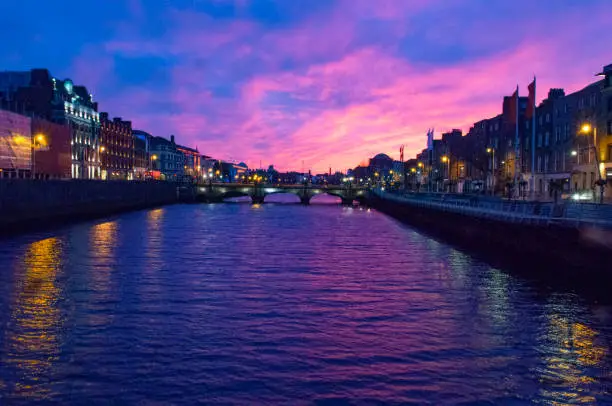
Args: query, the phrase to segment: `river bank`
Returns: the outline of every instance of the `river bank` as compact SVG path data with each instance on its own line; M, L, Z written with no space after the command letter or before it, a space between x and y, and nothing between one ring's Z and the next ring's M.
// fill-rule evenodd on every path
M165 182L139 182L79 180L57 181L26 180L18 179L5 179L0 181L0 235L12 235L28 231L56 226L76 221L102 217L133 210L155 207L179 202L180 195L176 184Z
M612 273L610 267L612 252L608 246L594 242L602 239L606 241L612 238L608 231L586 226L570 226L553 222L545 223L533 223L504 221L500 219L475 217L450 211L445 211L426 206L382 198L373 194L368 203L376 209L438 239L456 246L492 264L529 278L552 283L556 287L577 289L598 300L608 296L608 287L612 280Z

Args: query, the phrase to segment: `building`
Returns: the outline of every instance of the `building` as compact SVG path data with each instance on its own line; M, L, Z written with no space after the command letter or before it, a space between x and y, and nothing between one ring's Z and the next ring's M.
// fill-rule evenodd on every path
M530 166L529 171L534 170L534 191L536 197L545 198L550 192L550 182L557 182L569 190L569 180L571 176L571 149L572 138L570 130L568 107L568 99L565 95L564 90L555 88L549 90L547 98L543 100L536 109L535 118L535 140L530 136L526 136L526 150ZM531 134L532 120L528 118L523 122L527 133ZM532 158L535 154L535 160L532 164Z
M176 145L174 136L172 135L170 140L157 136L150 137L150 148L151 170L152 177L156 179L172 181L182 181L184 172L184 154L178 150Z
M107 180L132 180L134 177L134 138L132 134L132 126L130 121L124 121L119 117L114 118L110 121L108 113L102 112L100 115L100 142L101 164L101 178Z
M605 66L598 76L602 77L601 86L601 101L597 125L598 137L597 144L599 152L601 171L602 178L607 181L606 193L606 197L612 198L612 63Z
M133 130L132 132L134 147L134 179L143 180L147 179L151 177L151 172L150 174L151 166L150 155L149 151L150 141L152 137L150 134L140 130Z
M68 126L51 122L34 116L31 120L32 126L31 132L35 142L34 162L35 176L44 179L67 179L71 178L71 167L72 163L71 154L71 130Z
M31 132L31 120L29 117L5 110L0 110L0 178L23 178L30 177L33 169L32 162L33 147Z
M97 179L101 176L99 141L100 120L97 110L97 103L93 102L93 97L84 86L75 85L70 79L60 80L51 76L47 69L34 69L26 72L0 72L0 103L8 108L31 116L35 116L61 124L67 125L71 131L71 178L90 179Z
M183 164L184 176L190 178L190 180L194 180L199 178L200 174L201 166L201 161L200 163L201 156L197 148L195 149L180 145L176 145L177 151L183 154ZM175 136L171 136L172 138Z

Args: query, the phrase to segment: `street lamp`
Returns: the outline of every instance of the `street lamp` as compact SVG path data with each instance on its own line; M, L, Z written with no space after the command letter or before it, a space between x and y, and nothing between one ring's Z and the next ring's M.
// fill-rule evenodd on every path
M495 191L495 149L491 147L486 148L486 152L492 156L491 163L491 177L492 175L491 184L491 190L492 188L491 194L493 195ZM501 164L504 164L503 160Z
M449 182L448 184L449 188L449 192L451 192L451 187L450 180L451 182L450 175L450 160L449 156L445 155L444 154L441 158L442 163L446 164L445 165L445 175L447 178Z
M36 178L36 160L35 156L37 148L44 146L46 139L45 141L45 137L43 134L39 134L32 138L32 178Z
M603 203L604 188L605 182L603 179L600 166L598 153L597 146L597 126L592 126L588 123L584 123L581 127L581 132L587 135L592 132L593 136L593 147L595 159L596 170L598 174L598 180L596 183L600 188L600 203L604 204Z

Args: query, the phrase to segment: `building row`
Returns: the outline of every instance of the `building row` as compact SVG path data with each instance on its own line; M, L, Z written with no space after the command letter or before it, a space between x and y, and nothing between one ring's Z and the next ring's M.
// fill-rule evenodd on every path
M29 71L9 72L0 72L0 178L34 178L128 180L149 178L176 181L201 179L215 176L217 180L232 179L245 168L213 159L200 153L197 149L177 144L174 135L166 138L133 128L131 121L117 117L111 118L108 112L100 112L92 94L83 86L74 84L70 79L61 80L52 76L47 69L34 69Z
M578 91L568 94L561 88L550 89L546 97L535 109L534 114L528 97L504 96L500 114L476 122L465 135L458 128L444 133L441 138L432 140L431 144L414 158L405 162L406 186L438 190L465 191L486 190L498 193L509 193L509 189L522 195L549 196L555 193L570 193L575 197L592 198L600 189L605 190L606 196L612 196L612 188L603 188L604 184L612 179L612 65L607 65L597 75L599 79Z

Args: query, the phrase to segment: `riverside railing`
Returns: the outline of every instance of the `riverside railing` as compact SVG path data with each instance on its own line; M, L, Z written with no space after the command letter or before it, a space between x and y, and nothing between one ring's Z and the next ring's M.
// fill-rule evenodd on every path
M421 207L462 214L477 218L494 219L500 221L525 224L542 225L555 224L573 227L583 225L590 225L599 227L612 228L612 206L580 203L568 203L564 202L559 204L544 202L501 200L503 199L471 195L435 194L387 192L376 189L371 192L381 198L414 206Z

